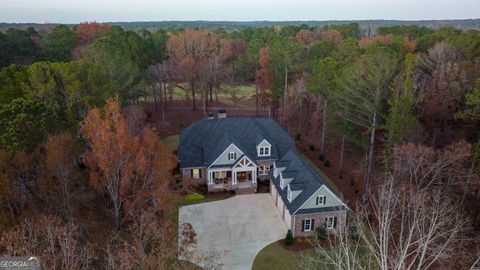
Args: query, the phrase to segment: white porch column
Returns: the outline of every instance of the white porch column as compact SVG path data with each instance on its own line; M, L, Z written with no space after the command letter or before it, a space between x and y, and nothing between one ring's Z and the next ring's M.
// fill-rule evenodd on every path
M234 169L232 169L232 185L237 185L237 178L235 177L237 177L236 173L238 172Z
M252 171L252 182L253 184L257 183L257 170L255 169L253 170Z
M208 185L210 185L212 184L212 172L211 171L207 169L208 171L208 183L207 181Z

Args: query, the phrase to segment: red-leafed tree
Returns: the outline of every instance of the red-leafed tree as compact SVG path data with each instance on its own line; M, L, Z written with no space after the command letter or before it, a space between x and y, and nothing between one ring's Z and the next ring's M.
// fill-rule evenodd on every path
M80 44L87 44L91 42L102 33L108 29L109 25L106 23L100 23L93 21L91 22L85 22L81 23L77 26L74 29L74 31Z
M82 55L87 45L91 43L94 39L98 37L110 27L107 23L100 23L93 21L91 22L84 22L80 24L74 28L74 32L77 38L78 42L78 46L74 50L72 54L75 59L79 59Z
M268 47L262 47L259 52L259 60L260 68L256 75L256 81L260 88L260 94L257 93L257 97L260 101L261 106L269 106L269 99L270 95L268 91L270 90L273 85L273 81L274 77L270 69L270 65L271 61L268 54Z
M176 159L165 147L156 133L150 128L146 128L137 135L132 133L125 118L120 111L120 106L118 100L108 99L103 113L97 108L92 109L85 118L81 131L88 143L89 150L84 156L86 164L91 169L90 178L93 186L106 191L112 202L115 229L119 227L125 219L133 215L147 205L161 211L164 203L167 198L168 184L171 179L171 171L176 165Z

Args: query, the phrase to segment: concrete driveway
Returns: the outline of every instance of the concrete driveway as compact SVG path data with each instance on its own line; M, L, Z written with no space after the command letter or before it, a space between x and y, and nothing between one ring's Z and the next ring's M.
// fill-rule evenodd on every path
M179 212L179 224L190 223L197 234L197 246L183 258L209 269L251 269L256 254L265 246L277 240L284 238L287 231L287 228L274 206L271 196L267 192L262 194L238 195L228 199L212 202L180 207Z

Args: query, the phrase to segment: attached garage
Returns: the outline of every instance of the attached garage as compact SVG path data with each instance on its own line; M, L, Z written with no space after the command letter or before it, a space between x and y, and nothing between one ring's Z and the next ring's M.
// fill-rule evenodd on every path
M290 230L291 226L291 216L288 209L286 207L285 209L284 220L287 226L287 228L289 228Z
M279 211L283 218L284 207L284 204L281 198L282 197L278 198L277 205L277 207Z
M271 186L271 195L274 201L276 201L277 192L275 187L272 183Z

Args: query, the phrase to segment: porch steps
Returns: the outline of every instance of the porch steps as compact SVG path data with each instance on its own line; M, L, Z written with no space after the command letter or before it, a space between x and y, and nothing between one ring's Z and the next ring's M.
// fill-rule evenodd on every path
M248 188L238 188L236 191L236 195L255 194L256 190L256 188L254 187L250 187Z

